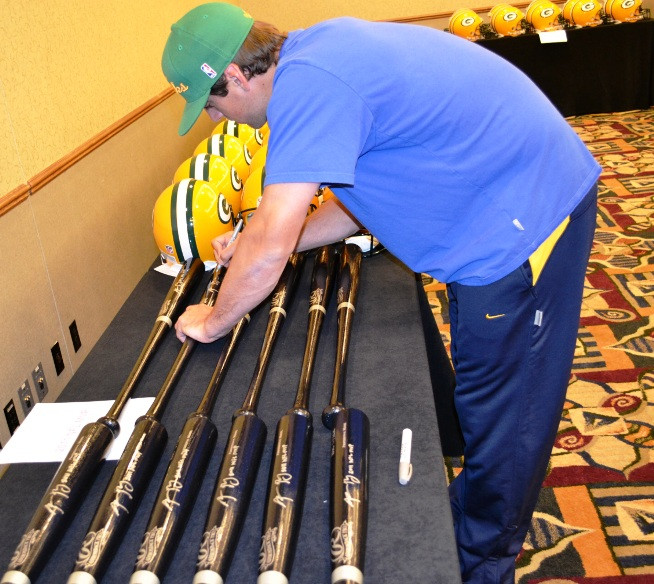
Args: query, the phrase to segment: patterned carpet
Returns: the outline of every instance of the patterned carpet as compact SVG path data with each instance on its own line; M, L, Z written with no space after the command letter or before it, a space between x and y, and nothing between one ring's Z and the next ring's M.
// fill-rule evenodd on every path
M556 443L552 452L549 469L527 539L517 563L518 584L654 584L654 108L649 110L575 117L567 119L602 166L596 234L588 268L573 371ZM449 350L449 332L445 286L424 275L423 281L434 317ZM449 478L460 472L461 460L448 458L446 464Z

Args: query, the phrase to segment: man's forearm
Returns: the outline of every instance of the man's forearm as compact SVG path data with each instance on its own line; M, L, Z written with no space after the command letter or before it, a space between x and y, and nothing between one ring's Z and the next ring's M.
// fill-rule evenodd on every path
M243 240L234 256L222 284L215 304L206 324L208 335L214 338L222 337L247 313L260 304L268 296L275 286L288 258L288 255L265 254L250 258L248 253L248 247Z
M297 251L304 251L339 241L357 232L361 227L354 217L336 200L330 199L322 205L305 220L296 248Z

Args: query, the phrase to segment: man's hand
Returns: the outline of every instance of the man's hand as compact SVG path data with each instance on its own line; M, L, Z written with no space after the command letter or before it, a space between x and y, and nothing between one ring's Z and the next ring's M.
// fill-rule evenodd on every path
M213 309L205 304L189 305L181 316L180 316L175 324L176 335L179 340L183 342L186 340L187 336L204 343L212 342L225 335L219 333L215 334L209 333L208 327L209 323L209 317Z
M228 267L231 259L236 249L238 238L232 242L230 242L233 232L234 231L229 231L213 239L211 242L214 252L215 259L218 264Z

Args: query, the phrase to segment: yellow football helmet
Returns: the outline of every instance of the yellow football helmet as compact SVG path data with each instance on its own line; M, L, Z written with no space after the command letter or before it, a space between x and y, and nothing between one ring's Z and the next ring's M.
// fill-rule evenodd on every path
M561 9L555 4L549 0L533 0L528 7L526 13L526 20L533 26L536 31L548 31L560 28L558 18L561 13Z
M320 192L321 199L321 203L323 203L332 198L336 198L333 192L327 187L321 187Z
M231 135L237 138L247 146L252 155L259 149L263 142L263 136L260 130L252 128L250 125L235 122L225 118L219 122L212 132L212 135L221 134Z
M489 13L491 28L498 34L504 36L518 36L526 32L522 25L522 21L524 17L524 13L518 9L506 3L500 3L493 7Z
M249 174L249 168L252 158L249 150L246 145L237 138L233 136L224 134L214 134L198 144L193 154L195 156L205 153L213 154L226 159L236 170L242 181L246 181Z
M642 0L605 0L604 7L605 14L617 22L631 22L636 21L642 18L641 11Z
M455 11L451 16L449 20L448 27L449 31L454 34L468 40L475 41L481 37L480 27L483 22L482 18L472 10L466 8L462 8Z
M567 0L563 8L563 16L569 23L580 27L591 26L596 26L601 24L601 6L598 0Z
M240 211L240 202L243 183L234 167L223 157L206 153L203 153L192 157L184 161L178 168L174 175L173 182L179 182L185 178L190 178L208 181L217 189L220 194L224 195L231 207L234 219Z
M329 199L334 197L333 192L327 187L320 187L310 202L309 209L307 214L311 214L316 210Z
M265 165L267 153L267 142L264 143L258 151L252 156L252 160L250 166L250 174L257 168L259 168Z
M260 204L263 195L265 176L265 165L253 170L245 184L242 192L241 203L241 216L245 226L247 224Z
M210 240L233 229L232 210L224 195L220 194L212 184L204 180L184 179L166 188L155 202L152 218L154 238L163 258L168 262L181 263L190 258L199 258L206 262L216 261Z

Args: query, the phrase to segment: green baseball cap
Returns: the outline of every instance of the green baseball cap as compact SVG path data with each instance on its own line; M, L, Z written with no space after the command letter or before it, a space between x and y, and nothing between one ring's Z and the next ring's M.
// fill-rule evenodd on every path
M216 2L201 5L191 10L172 26L162 57L162 68L165 76L179 94L187 101L178 132L181 136L186 134L197 120L206 105L211 88L235 56L253 25L254 19L242 9L227 3Z

